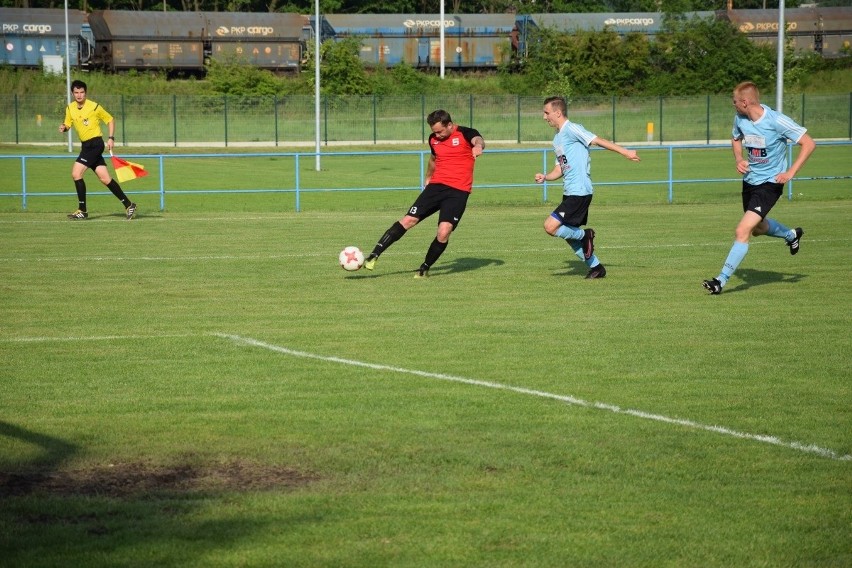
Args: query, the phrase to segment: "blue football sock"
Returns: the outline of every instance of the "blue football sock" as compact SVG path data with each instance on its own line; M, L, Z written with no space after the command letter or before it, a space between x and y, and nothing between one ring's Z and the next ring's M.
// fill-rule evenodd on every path
M733 245L718 277L718 279L723 286L726 284L748 252L749 244L735 241Z
M766 219L768 226L767 236L782 238L789 241L796 235L791 229L785 226L774 219Z
M583 238L585 233L583 230L572 226L561 225L554 235L556 237L568 240L579 240Z
M585 258L582 243L578 240L568 240L566 241L569 246L579 258L585 262Z
M579 259L583 260L586 265L590 268L592 268L600 264L600 261L594 253L589 259L585 259L582 243L578 240L573 240L571 241L567 241L569 245L578 257Z

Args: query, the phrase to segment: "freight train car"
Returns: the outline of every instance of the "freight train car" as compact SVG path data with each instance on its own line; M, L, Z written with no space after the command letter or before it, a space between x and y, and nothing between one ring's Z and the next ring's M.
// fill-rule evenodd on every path
M17 67L38 67L57 58L60 63L64 62L66 54L66 45L65 14L63 10L55 9L34 9L0 8L0 37L3 47L0 57L0 63ZM76 10L68 10L68 51L70 65L76 67L88 65L95 45L95 40L84 13Z
M134 69L163 69L200 73L209 59L227 59L236 55L255 66L276 71L298 71L302 58L302 29L305 23L304 18L297 14L271 13L171 12L148 12L104 10L92 12L89 19L96 41L94 64L98 67L114 71Z
M325 18L337 39L356 38L361 41L360 58L367 64L373 66L392 66L402 62L418 68L440 67L440 30L443 25L445 35L444 66L452 68L494 68L509 59L519 40L515 16L510 14L457 14L445 15L442 22L439 14L363 14L341 15L328 14Z
M785 10L785 39L795 50L813 51L827 57L835 57L850 53L852 42L852 8L834 7L825 8L798 8ZM719 15L728 20L755 42L777 46L778 28L778 10L732 10Z
M537 27L554 29L561 32L610 30L622 36L631 33L640 33L652 39L664 28L664 13L656 12L649 13L594 13L572 14L534 14L530 16L531 20ZM707 11L703 12L691 12L685 15L689 18L716 18L715 12Z

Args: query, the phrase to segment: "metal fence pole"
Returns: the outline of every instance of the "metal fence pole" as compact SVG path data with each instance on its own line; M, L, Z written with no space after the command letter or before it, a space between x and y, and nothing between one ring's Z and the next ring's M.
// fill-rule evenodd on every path
M172 95L173 119L173 135L174 145L176 148L178 143L177 132L177 99L175 94Z
M165 211L165 198L164 165L164 156L160 154L159 161L159 173L160 195L160 211Z
M18 97L17 92L14 96L14 113L15 135L15 143L18 144L20 143L19 130L19 116Z
M295 163L294 167L295 171L295 211L300 213L300 164L299 155L298 152L295 156Z
M228 96L224 94L223 99L223 109L224 131L224 142L226 149L228 146Z
M706 98L706 139L708 146L710 143L710 105L711 99L709 95Z
M127 145L126 130L126 123L125 98L123 94L120 97L121 105L120 103L121 115L121 133L122 145Z
M275 146L277 147L279 144L278 107L278 102L277 95L273 95L273 101L274 123L274 130Z
M521 104L520 95L516 95L517 132L517 142L521 144Z
M668 150L668 203L672 204L673 200L673 147L669 145Z
M26 161L26 156L21 156L22 180L22 208L25 212L27 208L27 184Z
M660 145L664 144L663 143L663 98L664 97L660 96L659 101L659 135Z
M613 94L611 101L612 111L612 142L616 142L617 137L616 136L616 98Z

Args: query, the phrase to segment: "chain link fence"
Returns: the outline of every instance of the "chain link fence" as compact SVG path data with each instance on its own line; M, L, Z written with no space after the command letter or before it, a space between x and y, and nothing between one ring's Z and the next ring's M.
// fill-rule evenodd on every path
M313 96L280 97L101 95L91 97L115 116L117 145L127 147L151 145L183 147L206 146L297 146L313 144L316 140ZM438 107L449 111L456 123L479 129L489 142L545 143L552 139L553 131L542 119L542 98L510 95L413 95L409 96L324 96L320 102L320 140L324 143L376 144L424 142L430 132L424 118ZM569 118L600 136L624 144L649 143L709 143L729 140L733 116L730 96L658 97L600 97L575 97L569 103ZM5 95L12 108L0 117L0 144L60 144L66 139L56 130L64 117L65 96L27 95ZM783 111L808 129L815 139L852 140L852 93L787 96ZM766 95L764 101L773 107L774 95Z

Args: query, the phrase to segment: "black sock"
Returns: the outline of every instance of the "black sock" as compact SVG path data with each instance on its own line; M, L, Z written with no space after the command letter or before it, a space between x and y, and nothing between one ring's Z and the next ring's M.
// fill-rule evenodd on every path
M436 237L431 243L426 255L423 266L427 269L435 263L443 253L448 246L448 242L441 243Z
M86 200L86 185L83 179L74 180L75 187L78 199L78 209L82 211L87 211Z
M124 193L117 181L111 179L110 183L106 185L114 195L121 201L125 208L129 207L131 204L131 202Z
M370 256L377 257L392 244L401 238L406 233L406 229L397 221L383 234L374 248Z

